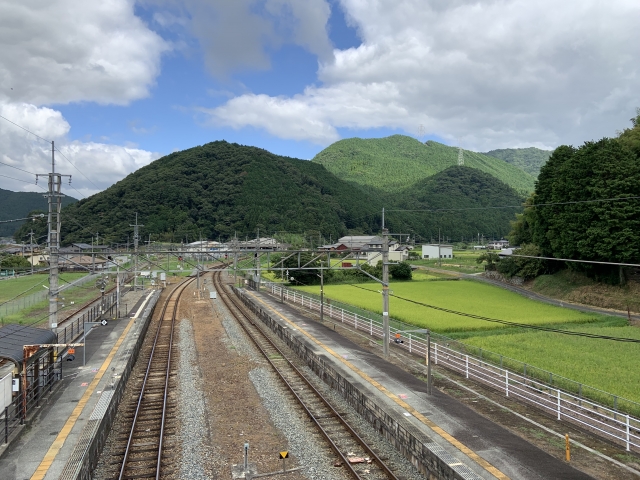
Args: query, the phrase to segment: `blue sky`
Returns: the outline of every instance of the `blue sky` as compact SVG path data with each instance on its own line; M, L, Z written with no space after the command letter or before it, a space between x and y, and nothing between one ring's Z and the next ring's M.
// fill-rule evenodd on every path
M627 125L640 101L640 30L635 23L640 13L640 3L630 0L613 0L605 6L595 0L542 1L397 0L233 0L113 0L109 2L77 2L73 0L16 3L9 0L0 0L0 114L57 144L75 166L60 164L76 175L75 187L80 197L95 193L162 155L219 139L260 147L282 155L308 159L336 140L352 137L381 137L399 133L482 151L498 148L535 146L548 149L612 135ZM0 163L0 188L34 190L27 173L47 169L47 145L0 119Z

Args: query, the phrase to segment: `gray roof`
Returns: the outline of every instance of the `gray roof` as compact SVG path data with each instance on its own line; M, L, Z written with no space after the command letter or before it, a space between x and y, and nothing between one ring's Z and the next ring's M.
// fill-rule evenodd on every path
M23 359L23 345L33 345L57 343L57 338L55 334L49 330L42 328L38 328L14 324L10 324L0 328L0 358L10 360L16 364L21 364Z

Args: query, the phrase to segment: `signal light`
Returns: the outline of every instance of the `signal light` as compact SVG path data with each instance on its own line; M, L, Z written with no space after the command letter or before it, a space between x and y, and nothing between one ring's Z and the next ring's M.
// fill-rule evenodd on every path
M71 361L75 360L75 355L71 354L66 356L66 361Z

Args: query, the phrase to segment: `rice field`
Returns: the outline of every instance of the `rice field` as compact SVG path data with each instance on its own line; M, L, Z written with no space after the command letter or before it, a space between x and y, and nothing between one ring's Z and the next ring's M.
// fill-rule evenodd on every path
M501 355L606 392L640 403L640 371L637 367L637 360L640 356L640 344L565 335L502 325L437 310L405 301L400 297L446 309L531 325L552 325L556 328L616 337L640 339L640 328L628 326L624 318L585 313L545 304L494 286L466 280L453 281L415 281L391 284L390 316L421 328L428 328L483 350L483 358L492 357L497 360ZM372 282L355 285L327 285L324 290L326 297L381 314L381 288ZM298 289L316 294L320 293L317 285ZM590 395L594 399L600 394L596 392Z
M416 281L391 283L390 290L394 293L390 297L389 314L393 318L444 334L500 329L505 327L501 324L467 317L430 308L403 300L405 298L433 306L486 317L533 325L598 322L607 316L593 314L588 314L558 307L531 300L512 292L490 285L468 280L457 281ZM378 313L382 312L380 287L372 282L352 285L325 285L324 292L326 297L357 306ZM305 286L299 290L319 294L319 286Z
M621 396L640 403L640 372L637 367L637 361L640 356L640 344L555 334L550 332L521 332L469 337L464 342L520 361L571 379L578 382ZM570 330L609 336L640 339L640 328L627 326L624 319L620 319L618 326L603 326L591 325L567 326Z

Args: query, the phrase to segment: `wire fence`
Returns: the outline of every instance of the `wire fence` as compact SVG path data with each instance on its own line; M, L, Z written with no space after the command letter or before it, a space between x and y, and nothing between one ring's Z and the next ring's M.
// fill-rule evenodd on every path
M433 363L456 372L501 392L506 396L532 405L554 415L557 419L572 422L624 446L628 450L640 451L640 405L636 402L598 389L502 355L475 347L439 334L431 333L432 357ZM348 325L375 338L383 339L382 316L341 302L325 301L323 307L324 316ZM390 318L390 343L426 360L427 352L426 333L418 333L415 326ZM284 287L280 284L266 283L266 290L283 301L300 305L312 311L320 311L321 302L318 296L306 294ZM393 338L399 333L398 344Z
M4 318L19 311L44 301L48 299L48 290L42 289L33 293L10 301L0 306L0 323L4 324ZM97 277L90 274L72 282L59 291L63 292L68 288L76 287L92 281Z

